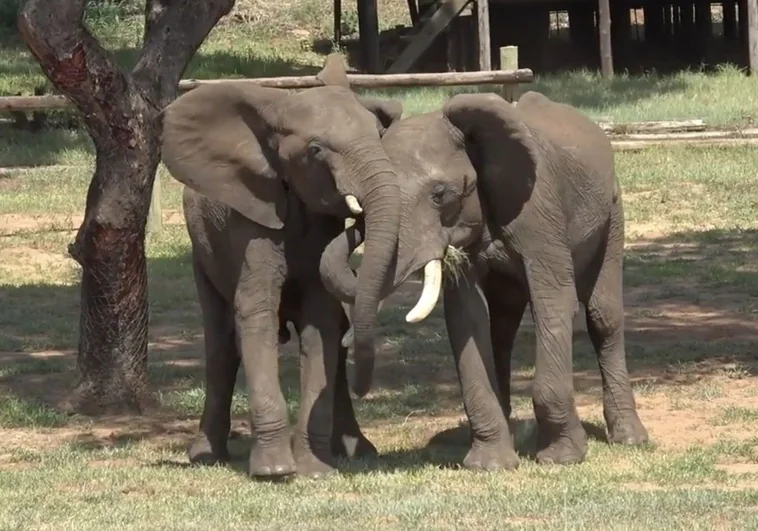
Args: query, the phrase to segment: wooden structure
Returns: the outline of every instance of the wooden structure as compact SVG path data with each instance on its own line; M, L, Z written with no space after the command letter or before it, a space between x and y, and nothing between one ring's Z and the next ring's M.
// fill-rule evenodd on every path
M758 0L727 0L716 2L709 0L407 0L412 26L378 32L377 0L356 0L359 14L361 63L363 69L370 72L447 71L485 70L499 67L499 48L513 44L521 50L520 65L536 71L548 71L580 67L600 69L607 77L616 70L641 71L652 69L663 71L729 62L750 67L751 72L758 70ZM335 38L339 40L341 0L335 0Z

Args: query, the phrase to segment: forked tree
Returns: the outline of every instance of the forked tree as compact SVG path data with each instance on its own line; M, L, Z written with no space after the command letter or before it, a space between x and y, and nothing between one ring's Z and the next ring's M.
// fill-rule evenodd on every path
M95 145L96 159L94 174L87 194L85 216L69 252L82 267L81 304L77 366L79 379L70 402L75 411L87 414L142 411L146 395L148 310L145 231L155 173L160 160L161 110L177 96L179 82L189 62L212 28L233 6L234 0L146 0L143 46L135 67L130 72L124 71L111 53L105 50L83 23L86 0L28 0L19 14L18 24L22 37L54 86L76 106Z

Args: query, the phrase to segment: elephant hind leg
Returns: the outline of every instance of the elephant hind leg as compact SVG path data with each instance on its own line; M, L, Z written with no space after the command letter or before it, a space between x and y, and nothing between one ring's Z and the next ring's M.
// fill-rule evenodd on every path
M227 304L213 286L199 265L193 260L193 269L204 326L205 346L205 385L206 389L203 412L200 424L200 434L189 449L190 462L202 464L212 464L229 461L227 442L231 421L231 405L240 359L236 349L233 322Z
M373 457L379 454L376 448L365 436L360 428L356 418L348 386L346 366L347 356L347 348L340 346L337 364L337 371L335 385L334 408L334 422L332 438L332 453L337 457L355 458L360 459ZM349 327L349 322L344 317L340 335L341 338Z
M501 404L505 418L509 419L512 412L511 401L511 361L513 347L528 299L522 288L519 284L493 272L489 272L484 283L484 290L490 312L490 333L493 350L496 375L499 384Z
M572 262L568 249L554 245L550 255L525 260L526 271L530 294L530 301L536 337L535 375L532 387L533 404L538 427L537 462L549 464L569 464L584 461L587 448L587 437L579 419L573 395L572 334L577 295Z
M626 363L624 331L624 318L622 276L622 255L623 237L612 237L604 254L597 279L589 294L586 311L587 329L597 355L603 385L603 408L610 442L620 444L640 444L648 441L648 434L638 415Z

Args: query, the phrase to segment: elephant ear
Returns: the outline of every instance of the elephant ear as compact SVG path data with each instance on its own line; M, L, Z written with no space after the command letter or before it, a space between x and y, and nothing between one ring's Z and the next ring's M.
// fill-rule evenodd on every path
M271 124L275 117L274 104L287 95L283 90L254 86L242 87L231 82L202 86L184 94L165 108L162 153L163 162L174 178L203 195L226 204L250 220L272 229L282 229L286 216L286 194L276 168L278 158Z
M528 199L545 158L542 144L532 128L525 122L524 115L504 99L494 94L460 94L452 97L443 105L442 112L445 118L464 134L467 143L474 146L478 161L477 168L479 184L486 188L491 197L504 198L509 197L516 202L522 202Z
M326 57L323 68L315 77L325 85L334 85L346 88L350 88L350 87L343 58L339 53L331 53Z
M376 116L380 124L379 130L381 134L395 122L401 118L403 113L402 103L395 100L386 100L371 98L356 96L361 104ZM315 77L325 85L340 86L346 88L351 88L347 75L344 61L341 55L337 53L332 53L327 56L322 69Z
M358 97L359 102L376 116L381 126L379 129L381 135L395 122L401 119L403 112L403 107L401 102L396 100L386 100L362 97Z

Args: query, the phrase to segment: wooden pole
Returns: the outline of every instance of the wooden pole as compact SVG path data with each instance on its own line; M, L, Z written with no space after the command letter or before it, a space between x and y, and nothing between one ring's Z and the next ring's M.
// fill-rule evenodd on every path
M506 46L500 48L500 68L503 70L518 70L518 46ZM503 97L506 101L513 102L517 100L517 89L511 84L504 84L502 88L502 93Z
M601 65L601 72L603 77L609 78L614 75L612 50L611 41L611 20L609 0L598 0L598 15L599 41Z
M747 0L747 17L748 45L749 67L749 71L751 75L758 73L758 0Z
M342 7L341 0L334 0L333 27L334 42L338 47L341 42L341 15Z
M477 33L478 37L479 58L478 67L480 71L488 71L492 69L490 20L489 11L489 0L476 0Z
M489 84L529 83L534 80L533 72L529 69L519 69L514 71L495 70L482 72L438 73L411 73L378 75L366 74L346 74L351 87L377 89L395 87L443 86L459 86ZM324 85L314 76L292 76L273 78L247 78L212 80L182 80L179 84L180 93L205 85L211 85L220 83L251 84L275 88L290 89L303 89ZM61 95L48 95L44 96L14 96L0 97L0 112L65 110L73 107L68 99Z
M359 38L361 49L363 69L369 73L379 73L380 69L379 38L377 0L358 0Z
M736 16L736 2L733 0L727 0L722 3L723 17L723 35L725 40L735 40L737 35Z

